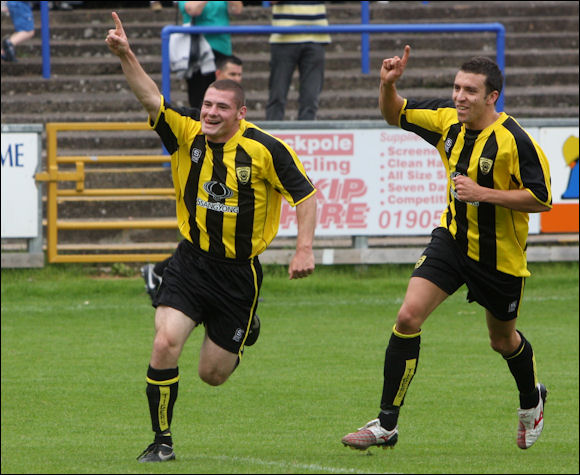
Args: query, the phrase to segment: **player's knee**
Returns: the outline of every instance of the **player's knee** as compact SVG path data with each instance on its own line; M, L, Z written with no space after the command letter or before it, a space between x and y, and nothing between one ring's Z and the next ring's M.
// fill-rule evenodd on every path
M179 346L178 342L174 340L169 336L163 333L158 333L155 337L153 344L153 350L154 354L161 355L166 355L173 354L179 351Z
M214 367L209 368L207 367L198 367L198 374L200 379L209 385L214 386L218 386L226 382L230 374L224 372L218 368Z
M415 333L419 331L421 326L422 320L416 316L416 312L414 312L411 306L404 304L400 309L397 318L396 327L398 331L405 333Z
M494 351L503 355L511 354L510 340L506 338L490 338L490 346Z

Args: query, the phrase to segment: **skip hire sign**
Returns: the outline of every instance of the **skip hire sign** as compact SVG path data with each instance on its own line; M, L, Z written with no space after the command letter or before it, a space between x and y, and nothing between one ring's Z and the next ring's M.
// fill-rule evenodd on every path
M294 148L302 162L308 175L318 190L317 236L365 235L427 235L438 225L440 216L446 205L446 190L447 182L444 168L436 149L414 134L398 130L386 130L365 129L361 130L323 130L310 132L287 130L273 133ZM296 212L283 200L279 236L292 236L296 234Z

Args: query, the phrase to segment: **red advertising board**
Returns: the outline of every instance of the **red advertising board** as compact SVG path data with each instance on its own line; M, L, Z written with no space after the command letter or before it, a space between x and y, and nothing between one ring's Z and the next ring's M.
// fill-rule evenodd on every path
M447 176L437 150L415 134L392 128L351 130L337 129L269 131L293 147L318 190L318 215L317 236L374 235L428 235L439 222L440 216L446 205ZM555 208L550 212L530 216L530 232L578 232L578 127L573 127L527 128L538 141L549 158ZM296 236L296 212L284 201L279 236Z

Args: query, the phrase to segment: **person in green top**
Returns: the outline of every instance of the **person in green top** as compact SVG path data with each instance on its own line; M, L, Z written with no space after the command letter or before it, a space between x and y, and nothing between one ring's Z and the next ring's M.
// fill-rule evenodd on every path
M178 8L183 18L183 25L210 26L228 26L230 23L230 15L239 15L243 9L243 1L178 1ZM212 82L216 80L215 72L203 74L199 71L195 71L191 77L187 79L188 91L188 98L191 107L200 109L206 89ZM223 34L209 34L205 36L212 49L217 63L221 57L232 56L231 34Z

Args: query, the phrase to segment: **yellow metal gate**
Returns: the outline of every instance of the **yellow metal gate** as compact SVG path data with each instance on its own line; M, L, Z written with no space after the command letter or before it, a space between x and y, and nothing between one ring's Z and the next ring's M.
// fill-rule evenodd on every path
M128 200L146 197L170 200L174 198L174 188L87 188L84 184L89 167L101 164L109 164L113 166L141 164L146 167L156 163L160 168L163 163L171 161L169 155L104 155L100 156L88 155L58 155L58 132L73 131L96 133L100 131L152 131L145 122L88 122L86 123L46 123L47 153L47 169L35 175L36 180L46 182L46 240L48 263L77 262L135 262L158 261L170 255L172 243L153 243L149 245L141 245L129 243L111 243L107 244L85 243L76 246L59 244L59 232L70 230L86 230L175 229L177 237L177 224L175 216L166 218L146 219L87 217L83 219L59 219L59 202L67 199L100 198L111 200ZM167 252L139 252L147 247L151 248L166 248Z

